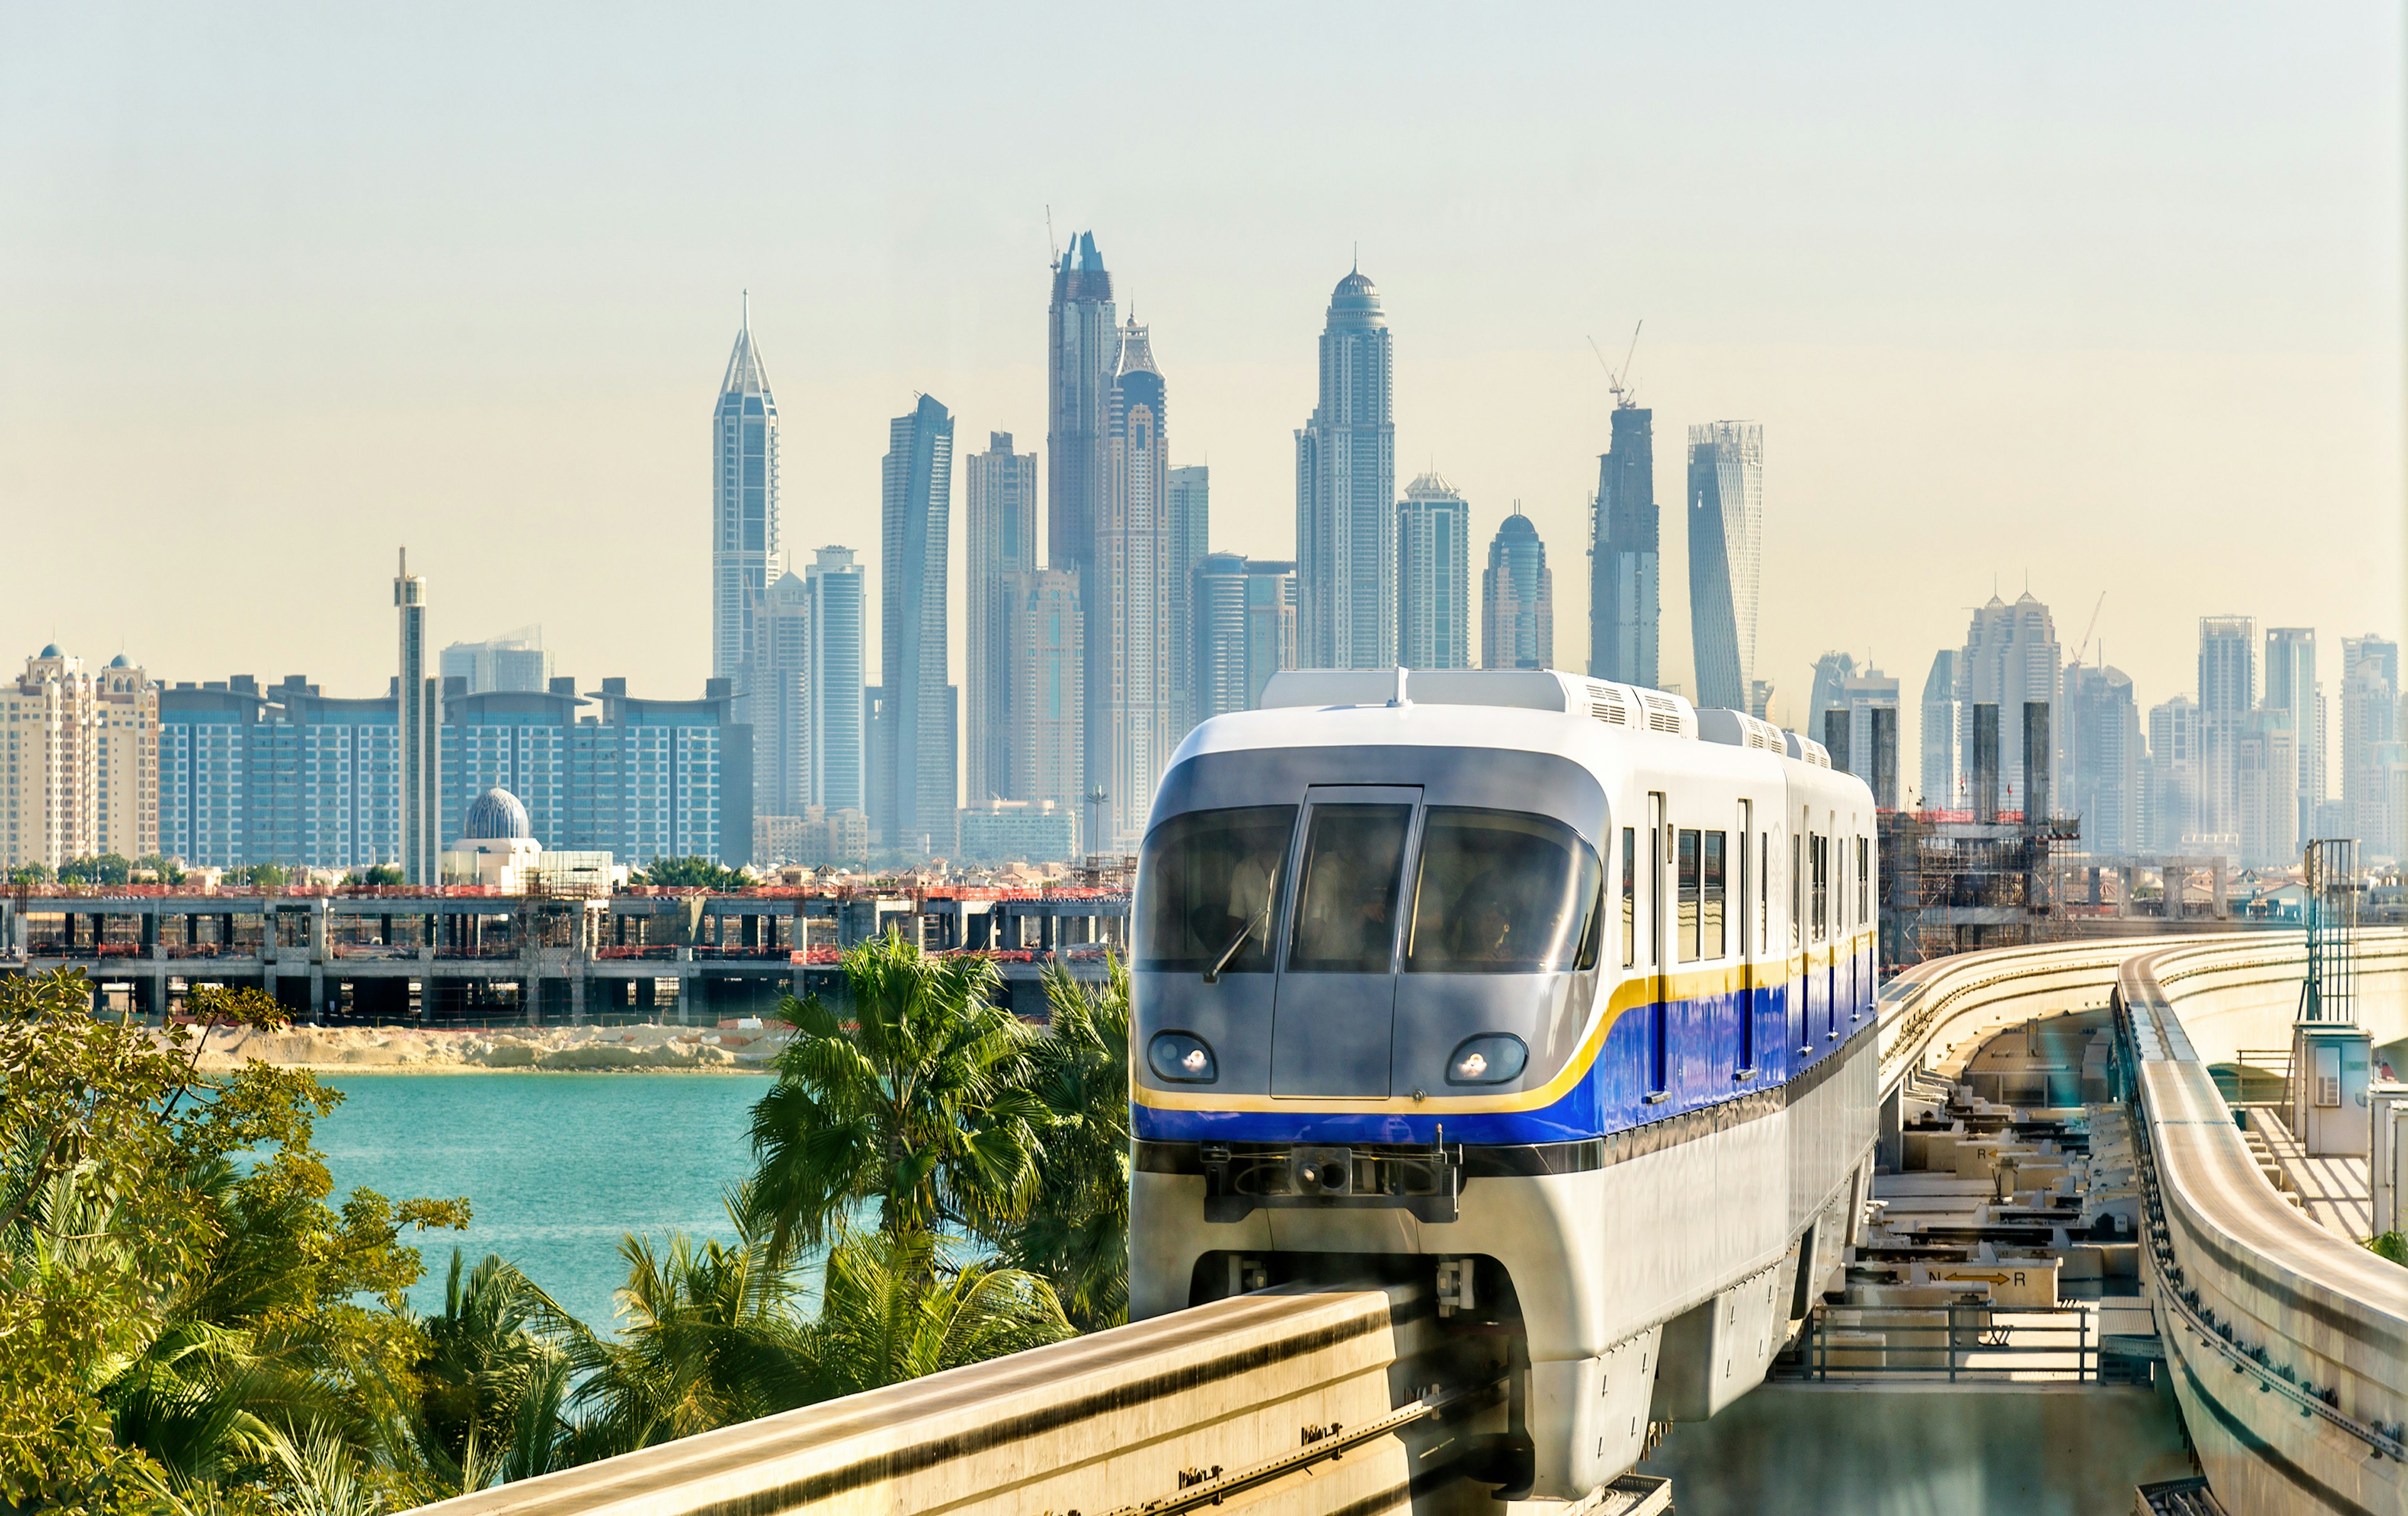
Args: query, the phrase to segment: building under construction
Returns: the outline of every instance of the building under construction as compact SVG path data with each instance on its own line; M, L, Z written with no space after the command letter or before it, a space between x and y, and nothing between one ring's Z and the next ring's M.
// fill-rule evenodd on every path
M2050 705L2038 700L2023 705L2024 809L2000 809L2000 710L1997 704L1972 704L1967 747L1973 808L1969 811L1897 811L1895 781L1875 785L1882 880L1881 960L1885 971L1895 971L1936 957L1976 949L2039 943L2067 934L2067 923L2057 900L2057 852L2079 839L2079 818L2052 814ZM1875 779L1896 772L1894 722L1873 727Z

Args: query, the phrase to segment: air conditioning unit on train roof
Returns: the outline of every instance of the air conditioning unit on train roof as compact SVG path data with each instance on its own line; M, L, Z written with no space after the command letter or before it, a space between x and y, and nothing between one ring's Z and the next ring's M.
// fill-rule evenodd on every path
M1699 737L1698 714L1689 701L1678 695L1550 670L1413 670L1405 672L1405 700L1415 704L1505 707L1585 715L1610 725L1694 739ZM1309 708L1345 705L1388 705L1397 700L1398 670L1300 670L1277 672L1266 683L1262 708Z

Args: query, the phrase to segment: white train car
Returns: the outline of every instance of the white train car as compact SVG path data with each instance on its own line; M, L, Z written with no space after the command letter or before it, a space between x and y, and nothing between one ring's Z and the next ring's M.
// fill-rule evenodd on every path
M1577 1499L1639 1460L1650 1422L1708 1416L1756 1383L1836 1263L1860 1206L1875 1136L1875 823L1871 793L1809 742L1732 711L1698 712L1676 697L1548 671L1302 671L1272 678L1262 709L1204 722L1173 756L1155 801L1140 865L1134 913L1132 1315L1141 1319L1271 1281L1426 1273L1445 1317L1513 1340L1514 1418L1498 1476L1507 1494Z

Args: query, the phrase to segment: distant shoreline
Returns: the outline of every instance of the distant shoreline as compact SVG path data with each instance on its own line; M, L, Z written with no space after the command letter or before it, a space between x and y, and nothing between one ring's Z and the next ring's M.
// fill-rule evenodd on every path
M294 1026L273 1032L224 1027L209 1033L199 1054L200 1070L223 1073L252 1062L318 1074L636 1073L764 1074L785 1043L785 1028L741 1031L649 1023L640 1025L491 1029Z

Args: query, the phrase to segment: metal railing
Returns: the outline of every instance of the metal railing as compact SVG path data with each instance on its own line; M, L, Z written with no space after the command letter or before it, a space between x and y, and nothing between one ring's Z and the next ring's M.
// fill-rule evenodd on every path
M2147 1379L2145 1366L2105 1353L2093 1312L2080 1306L2003 1307L1974 1301L1942 1306L1816 1305L1793 1347L1774 1363L1771 1379L1819 1381L1870 1379L1930 1380L1950 1383L2007 1381L2091 1383Z

